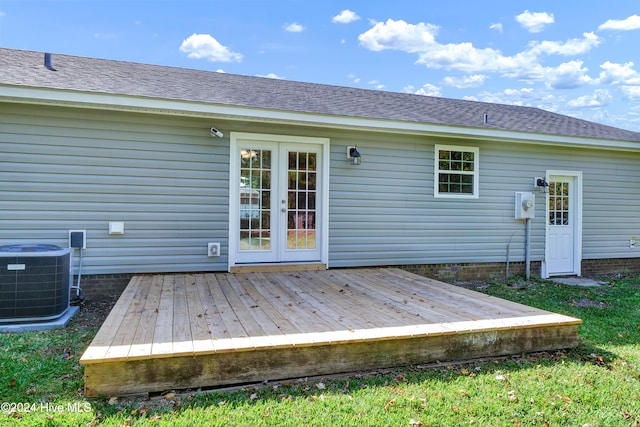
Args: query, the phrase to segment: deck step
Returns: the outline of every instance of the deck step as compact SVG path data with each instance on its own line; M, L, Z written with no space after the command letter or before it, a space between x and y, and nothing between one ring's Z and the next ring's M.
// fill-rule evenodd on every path
M319 271L326 270L327 268L326 264L320 263L302 263L284 264L279 263L275 264L249 264L232 266L230 269L230 273L245 273L268 272L285 272L308 271Z

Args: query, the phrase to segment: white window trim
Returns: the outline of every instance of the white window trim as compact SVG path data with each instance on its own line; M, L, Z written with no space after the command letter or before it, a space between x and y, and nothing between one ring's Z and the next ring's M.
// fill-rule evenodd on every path
M479 170L480 166L479 151L478 147L447 145L441 145L435 145L434 154L434 198L466 199L479 199ZM443 193L439 192L439 150L453 151L474 152L473 192L473 194L465 194ZM442 171L446 173L451 171Z

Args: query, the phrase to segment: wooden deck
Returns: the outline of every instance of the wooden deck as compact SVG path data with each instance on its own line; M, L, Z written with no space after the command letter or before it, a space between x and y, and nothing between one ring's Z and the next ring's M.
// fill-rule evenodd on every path
M90 397L227 385L443 361L457 360L573 347L578 344L577 330L580 320L514 303L395 269L320 270L319 271L150 275L137 275L131 281L79 362L85 365L85 395Z

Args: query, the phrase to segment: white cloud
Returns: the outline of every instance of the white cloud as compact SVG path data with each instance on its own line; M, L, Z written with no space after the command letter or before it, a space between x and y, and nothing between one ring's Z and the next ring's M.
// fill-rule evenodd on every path
M359 83L361 79L356 75L352 73L349 73L347 77L355 83Z
M368 82L368 84L374 86L377 90L381 90L385 88L385 85L380 83L378 80L372 80Z
M545 67L540 61L541 55L576 55L585 53L601 43L601 39L593 33L585 33L583 38L569 40L565 42L532 42L527 50L508 56L503 55L499 50L491 48L478 48L469 42L454 44L441 44L434 39L440 27L430 24L420 23L415 25L402 21L395 21L390 19L383 23L377 23L369 30L359 36L360 45L374 51L391 49L418 54L417 64L422 64L429 68L438 69L457 70L470 75L479 75L489 73L496 73L505 77L529 81L543 81L553 88L569 88L581 86L591 81L580 61L571 61L555 67Z
M532 104L516 96L509 95L505 93L480 92L477 96L465 96L463 99L467 100L484 102L498 104L514 105L523 106L531 106Z
M206 59L213 62L241 62L243 55L232 51L227 47L220 44L215 38L208 34L195 34L195 33L183 41L179 49L182 52L187 53L188 58L197 59Z
M632 15L627 18L622 20L613 20L611 19L602 24L598 28L598 30L616 30L627 31L631 30L640 29L640 16L636 15Z
M623 86L620 88L625 98L629 100L635 101L639 101L640 99L640 86Z
M417 63L425 65L430 68L456 69L467 73L494 72L509 70L521 67L530 69L532 64L525 58L505 57L496 49L478 49L470 43L448 44L444 45L436 42L435 37L439 29L437 25L421 23L414 25L401 20L397 21L390 19L385 22L376 23L373 27L358 37L361 45L366 48L375 51L391 49L420 54Z
M477 97L473 97L473 100L479 100L492 103L516 105L531 105L531 102L536 100L536 92L531 88L523 88L521 89L506 89L501 92L493 92L483 91L479 93Z
M606 106L610 104L613 98L607 90L602 89L598 89L591 95L585 95L568 101L567 106L571 108L597 108Z
M616 85L620 84L627 85L640 85L640 73L634 70L633 71L634 62L629 62L624 64L612 63L609 60L600 66L603 70L600 74L599 82L603 84L609 84Z
M414 93L418 95L429 96L440 97L442 96L440 88L434 85L428 83L423 85L423 87L414 92Z
M521 26L527 30L532 33L537 33L543 31L545 25L554 23L555 22L553 14L549 14L545 12L530 12L526 9L522 14L515 16L516 20Z
M557 89L569 89L579 87L588 84L592 79L587 73L588 69L583 66L583 62L579 60L574 60L561 64L555 68L549 67L545 68L545 78L547 86Z
M552 55L552 54L568 56L573 56L583 54L598 46L601 42L600 38L592 32L587 33L583 33L583 39L574 38L563 42L546 41L538 42L531 42L527 51L530 54L536 55L543 54Z
M464 88L471 88L478 87L483 85L488 76L483 74L476 74L460 77L446 77L443 79L443 83L448 86L451 86L459 89Z
M608 111L604 108L599 107L589 110L593 113L588 117L580 117L587 120L605 123L609 122L611 125L616 126L613 122L618 121L618 118L611 118ZM627 120L623 120L623 122L617 125L619 127ZM582 115L585 116L587 115Z
M384 23L380 22L375 24L371 29L359 35L358 39L363 47L373 51L380 51L386 49L395 49L410 53L423 52L427 47L435 42L435 36L439 28L437 25L420 23L416 25L410 24L402 20L397 21L389 19Z
M521 54L511 57L502 55L501 51L489 48L481 49L474 47L472 43L449 44L444 45L435 43L427 47L424 51L420 53L419 58L416 62L424 65L430 68L441 69L455 69L467 73L495 72L515 77L521 77L524 73L528 74L534 68L534 64L531 58Z
M266 75L256 75L259 77L269 78L273 79L282 80L285 78L277 75L278 74L273 73L269 73Z
M493 30L495 30L502 34L503 32L503 27L502 23L492 23L489 28Z
M524 97L530 97L534 93L534 89L529 87L525 88L519 89L505 89L503 92L504 94L509 96Z
M306 28L300 24L296 23L289 23L284 25L284 31L289 32L297 33L299 32L303 32Z
M564 100L560 97L551 92L546 91L529 87L518 89L506 89L501 92L490 92L484 91L479 93L477 97L473 96L464 97L464 99L480 101L501 104L525 106L531 106L544 109L548 111L558 111L560 104L564 104Z
M346 10L343 10L337 15L332 18L332 22L335 23L346 24L359 20L360 18L356 13L348 9L344 9Z

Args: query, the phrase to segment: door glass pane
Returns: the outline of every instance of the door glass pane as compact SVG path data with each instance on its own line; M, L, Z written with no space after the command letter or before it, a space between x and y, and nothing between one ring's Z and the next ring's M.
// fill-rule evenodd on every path
M240 170L239 195L240 205L239 209L240 219L240 228L239 232L240 238L239 251L263 251L271 249L271 230L270 226L271 220L271 150L243 148L240 151Z
M308 207L311 211L315 211L316 207L316 192L309 192L308 195Z
M288 152L288 188L287 237L287 249L297 250L316 249L316 172L317 153L301 152Z
M261 154L261 158L262 166L263 170L271 170L271 151L267 150L263 150Z
M571 225L570 221L569 200L569 182L551 182L549 185L549 225Z
M288 189L293 190L297 189L297 172L294 170L289 170L288 175Z
M308 173L308 179L307 177L308 183L308 189L311 190L316 190L316 174L315 172L312 172Z
M298 165L300 170L308 170L307 157L307 153L303 152L299 152L301 153L298 153Z

